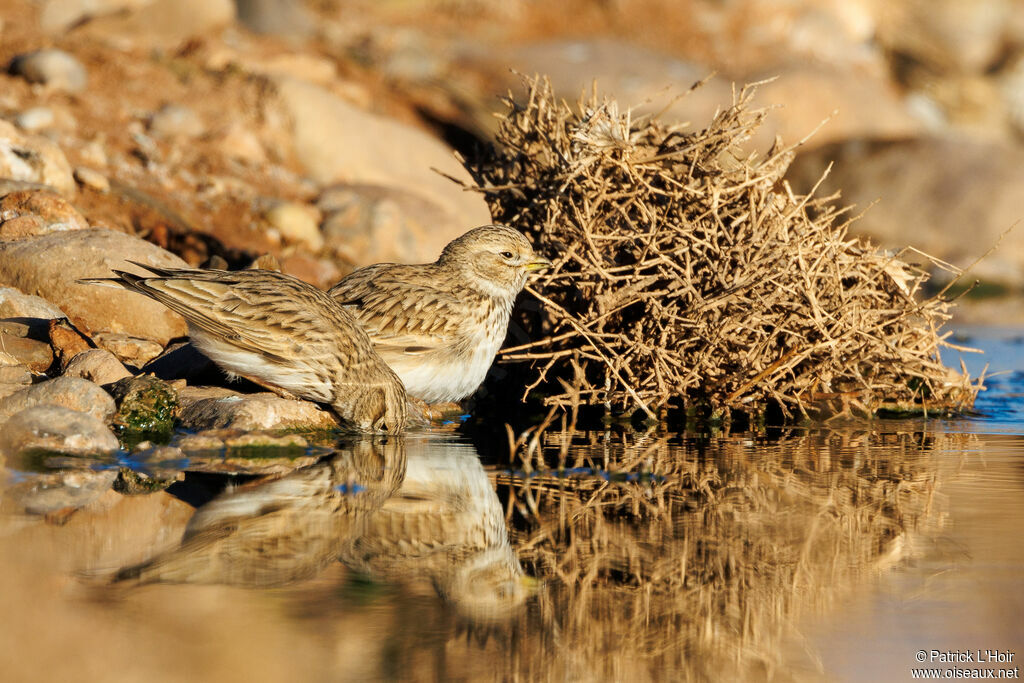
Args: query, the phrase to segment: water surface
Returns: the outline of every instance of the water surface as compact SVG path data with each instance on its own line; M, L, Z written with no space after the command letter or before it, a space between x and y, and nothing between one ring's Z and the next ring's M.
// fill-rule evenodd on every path
M125 495L104 489L117 467L176 473L190 464L122 458L111 463L58 460L8 465L0 522L0 608L6 616L0 649L4 680L275 680L688 680L911 681L913 668L944 665L916 661L917 652L1003 652L1015 660L982 666L1010 669L1024 656L1024 533L1024 347L1012 332L973 333L965 343L985 346L994 373L973 417L956 420L876 422L842 426L691 435L626 430L547 432L515 459L499 441L478 446L453 434L422 434L387 440L346 440L301 456L303 466L282 477L190 471L166 491Z

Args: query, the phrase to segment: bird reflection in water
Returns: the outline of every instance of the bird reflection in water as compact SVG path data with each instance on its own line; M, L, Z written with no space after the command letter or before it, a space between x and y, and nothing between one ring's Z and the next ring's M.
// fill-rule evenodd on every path
M412 437L392 437L385 440L366 438L340 447L332 457L280 477L260 480L229 489L199 508L187 526L180 546L147 562L118 571L114 582L216 583L249 587L278 587L313 577L337 560L375 580L411 585L426 581L463 616L472 620L494 620L512 616L534 591L535 580L525 576L509 541L501 504L474 450L469 445Z

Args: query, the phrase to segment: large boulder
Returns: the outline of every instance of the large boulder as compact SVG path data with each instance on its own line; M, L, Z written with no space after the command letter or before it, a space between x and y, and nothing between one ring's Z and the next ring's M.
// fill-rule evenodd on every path
M80 283L81 278L108 277L116 269L143 274L144 270L127 261L135 261L151 265L170 267L187 267L187 263L164 249L130 235L103 229L88 229L69 232L53 233L16 241L0 242L0 283L43 298L59 306L71 319L91 333L111 333L151 340L163 345L173 338L187 335L185 320L161 304L143 295L115 288Z
M800 155L790 169L790 178L798 190L807 191L817 181L827 164L835 160L835 166L818 191L821 196L842 190L842 201L863 208L878 202L850 227L853 232L869 236L887 248L900 248L910 245L960 267L967 267L999 241L1001 236L1024 216L1019 190L1024 186L1024 147L1019 145L987 144L963 140L927 138L895 143L851 142ZM1015 229L1003 236L998 248L974 267L972 276L1015 287L1024 286L1024 230Z
M433 261L444 245L470 228L492 222L485 200L478 193L467 192L437 171L470 183L470 177L449 148L432 136L401 123L383 118L353 106L324 88L296 79L281 77L275 80L280 99L293 122L293 137L295 153L312 178L325 185L338 182L367 184L398 188L439 206L440 219L424 237L421 254Z

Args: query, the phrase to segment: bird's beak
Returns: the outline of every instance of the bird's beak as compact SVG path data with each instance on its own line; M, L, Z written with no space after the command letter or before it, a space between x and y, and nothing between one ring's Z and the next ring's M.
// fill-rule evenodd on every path
M534 271L546 269L552 266L552 261L540 256L535 256L534 258L524 264L525 269L528 271Z

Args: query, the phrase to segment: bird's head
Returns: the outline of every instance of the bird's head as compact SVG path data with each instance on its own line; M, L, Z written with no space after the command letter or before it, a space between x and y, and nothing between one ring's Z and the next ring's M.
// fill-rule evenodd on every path
M490 225L474 228L448 244L437 261L438 265L456 270L471 283L473 287L489 295L501 298L513 298L524 286L529 272L551 267L551 262L536 253L527 239L518 231L503 225Z

